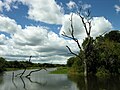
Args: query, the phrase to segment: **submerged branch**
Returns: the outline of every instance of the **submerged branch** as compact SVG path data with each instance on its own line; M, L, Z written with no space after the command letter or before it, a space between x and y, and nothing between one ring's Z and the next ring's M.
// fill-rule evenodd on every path
M27 77L31 76L32 73L37 72L43 69L47 71L48 70L44 67L36 70L31 71L28 75L25 76Z
M21 76L20 78L23 84L23 88L26 90L27 90L25 82Z
M25 68L22 73L16 74L15 77L19 76L20 74L20 77L24 75L23 74L26 72L26 68Z
M14 71L12 74L12 81L13 85L17 88L17 87L14 81Z
M30 77L27 77L27 78L31 83L35 83L41 85L41 86L45 86L47 83L48 82L43 83L35 81L32 81Z

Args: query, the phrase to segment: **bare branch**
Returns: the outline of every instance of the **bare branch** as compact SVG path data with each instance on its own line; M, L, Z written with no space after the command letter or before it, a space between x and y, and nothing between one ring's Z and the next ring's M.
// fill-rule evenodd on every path
M32 56L29 57L29 62L31 62L31 60Z
M91 12L88 8L86 17L89 18L91 13Z
M87 11L87 15L85 15L85 17L81 15L80 11L77 13L81 19L82 22L86 32L87 36L90 37L91 29L91 23L90 18L91 20L90 15L91 13L89 9ZM87 24L88 23L89 27L87 29ZM87 23L86 24L85 19L87 20Z
M92 25L91 27L91 21L88 22L89 26L89 30L88 34L90 37L91 29Z
M25 74L26 69L26 67L22 73L21 73L20 77L23 76L24 72Z
M69 29L69 31L71 35L71 36L66 35L66 33L64 31L62 35L73 40L77 43L78 48L81 50L81 47L77 38L75 38L74 33L73 21L72 20L73 15L72 13L70 21L71 23L71 29Z
M42 68L32 71L27 75L25 76L28 77L34 72L37 72L43 69Z
M84 19L86 19L80 15L79 15L82 21L84 27L87 35L89 35L89 32L88 32L86 24Z
M109 31L106 31L102 33L101 36L107 33Z
M14 76L16 77L20 75L20 77L23 76L24 72L25 74L26 69L27 68L25 68L22 73L20 73Z
M69 46L66 46L67 48L70 52L72 54L80 58L81 60L81 57L72 51Z
M71 23L71 30L72 28L71 34L74 39L74 30L73 23L72 19L73 15L72 13L70 21Z
M41 68L36 70L31 71L28 75L25 76L28 77L34 72L37 72L43 69L47 71L48 70L44 67Z
M72 39L74 38L65 34L62 34L63 36L68 38Z

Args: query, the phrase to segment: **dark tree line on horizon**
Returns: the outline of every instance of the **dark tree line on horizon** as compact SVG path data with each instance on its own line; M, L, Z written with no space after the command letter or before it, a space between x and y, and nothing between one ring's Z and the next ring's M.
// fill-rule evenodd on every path
M64 66L66 65L58 64L44 63L33 63L29 60L30 61L7 61L4 57L0 57L0 73L10 69L11 70L22 69L29 68L27 69L32 68L30 69L35 68L37 68L46 66L47 68L56 67Z

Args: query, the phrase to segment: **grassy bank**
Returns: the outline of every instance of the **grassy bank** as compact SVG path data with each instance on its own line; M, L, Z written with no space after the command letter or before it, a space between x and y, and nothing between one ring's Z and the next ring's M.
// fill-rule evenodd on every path
M69 69L68 67L59 67L55 70L50 72L50 74L67 74ZM6 71L12 71L19 70L23 70L19 68L6 68ZM31 69L38 69L40 67L31 67L27 68L28 70Z
M68 72L68 67L59 67L55 70L50 72L50 74L67 74Z

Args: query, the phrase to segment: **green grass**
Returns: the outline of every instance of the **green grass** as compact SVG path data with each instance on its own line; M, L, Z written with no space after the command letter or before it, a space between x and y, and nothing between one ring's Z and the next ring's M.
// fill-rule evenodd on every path
M6 68L6 71L10 71L21 70L19 68Z
M68 68L66 67L59 67L55 70L50 72L50 74L67 74L68 72Z

